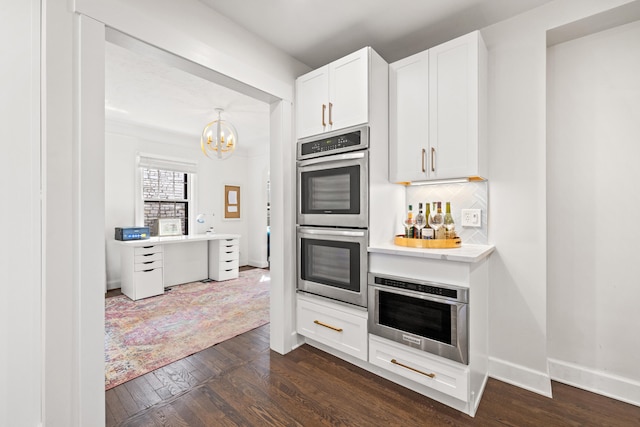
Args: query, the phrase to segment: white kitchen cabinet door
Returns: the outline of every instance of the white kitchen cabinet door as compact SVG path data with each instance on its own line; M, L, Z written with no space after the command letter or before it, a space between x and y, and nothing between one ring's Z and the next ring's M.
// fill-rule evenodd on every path
M369 48L364 48L360 50L304 75L296 79L296 130L298 139L331 131L367 123L369 110Z
M429 58L429 141L431 150L429 159L430 179L441 179L465 177L478 175L478 132L479 60L479 32L474 32L428 50Z
M369 90L369 48L364 48L329 64L329 113L328 117L330 130L335 130L363 124L368 122Z
M429 148L429 83L428 51L424 51L394 63L390 65L389 80L389 145L389 181L395 183L402 182L423 181L429 178L428 158Z
M325 66L316 70L310 72L296 79L296 130L298 138L319 134L329 129L328 127L329 89L329 67Z

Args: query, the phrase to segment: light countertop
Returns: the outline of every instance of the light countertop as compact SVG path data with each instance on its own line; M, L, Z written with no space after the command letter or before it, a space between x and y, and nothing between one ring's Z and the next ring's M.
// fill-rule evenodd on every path
M142 240L116 241L120 244L139 247L140 246L147 246L157 244L167 244L200 241L217 240L236 239L241 237L241 235L237 234L207 233L203 234L189 235L154 237Z
M391 244L385 244L368 247L368 252L404 256L451 261L473 263L480 261L489 256L495 249L495 245L468 244L464 244L459 248L437 249L432 249L414 248L399 246Z

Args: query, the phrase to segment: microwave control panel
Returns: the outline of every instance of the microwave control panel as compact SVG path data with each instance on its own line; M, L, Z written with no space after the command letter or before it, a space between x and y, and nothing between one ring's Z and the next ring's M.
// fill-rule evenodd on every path
M369 274L369 283L371 284L406 290L424 294L432 295L464 303L468 302L468 297L467 290L459 288L453 286L437 284L437 283L406 280L402 278L377 275Z

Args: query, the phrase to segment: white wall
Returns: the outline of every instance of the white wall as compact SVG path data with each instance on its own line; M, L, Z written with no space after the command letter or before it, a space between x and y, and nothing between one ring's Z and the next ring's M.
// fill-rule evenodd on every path
M41 271L41 256L40 161L40 57L39 35L40 1L22 1L3 4L0 16L0 102L0 143L2 150L0 157L0 193L3 199L0 211L0 223L3 227L0 242L0 282L3 294L0 300L0 426L35 427L41 419Z
M232 233L241 235L239 265L248 265L250 259L266 260L266 231L264 235L264 245L256 241L254 226L259 223L266 229L266 208L259 212L257 205L259 199L266 207L266 182L260 186L259 179L268 173L268 152L258 157L248 157L241 151L225 160L208 159L202 154L197 136L185 135L118 123L107 122L105 161L106 166L105 189L105 236L107 244L107 289L120 288L120 249L114 238L114 228L118 226L137 225L135 219L136 187L136 154L143 153L197 162L194 199L191 203L190 214L194 218L200 213L214 213L213 219L207 215L205 224L193 223L190 234L203 234L212 224L216 233ZM224 184L241 186L241 219L225 220L223 216Z
M558 0L513 18L483 29L482 34L489 51L489 130L490 242L496 245L496 251L490 259L491 292L490 329L490 376L548 395L551 391L547 367L547 303L546 180L546 31L620 5L628 1Z
M267 183L269 179L269 164L268 141L265 141L266 151L252 155L247 158L247 183L246 188L249 193L245 193L244 199L245 203L245 212L249 212L250 218L245 239L248 243L247 264L256 267L268 267L267 252Z
M640 318L637 303L640 299L640 266L637 247L640 240L640 226L636 213L640 211L640 193L636 182L640 147L640 21L550 47L548 53L547 199L548 203L548 353L552 377L585 388L640 405L640 371L638 367L640 336L636 331Z

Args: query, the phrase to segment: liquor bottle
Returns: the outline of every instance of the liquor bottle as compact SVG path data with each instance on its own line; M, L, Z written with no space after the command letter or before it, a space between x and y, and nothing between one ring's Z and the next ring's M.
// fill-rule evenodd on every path
M444 216L442 213L441 202L437 202L437 210L434 214L432 211L431 219L429 225L434 229L435 239L443 239L444 237L443 233L444 229L442 228L444 221Z
M446 202L446 212L444 218L444 226L446 233L446 234L445 238L450 239L455 238L455 226L453 218L451 214L451 209L450 202Z
M418 239L422 238L422 232L423 228L427 225L427 221L423 212L423 204L419 202L419 212L417 216L415 218L415 227L414 238Z
M425 239L433 239L434 237L434 231L429 225L429 219L431 215L430 203L426 201L425 206L426 206L425 217L427 220L426 226L421 230L422 238Z
M405 237L408 238L413 238L415 221L413 215L413 210L412 205L409 205L407 214L403 222L405 227Z

